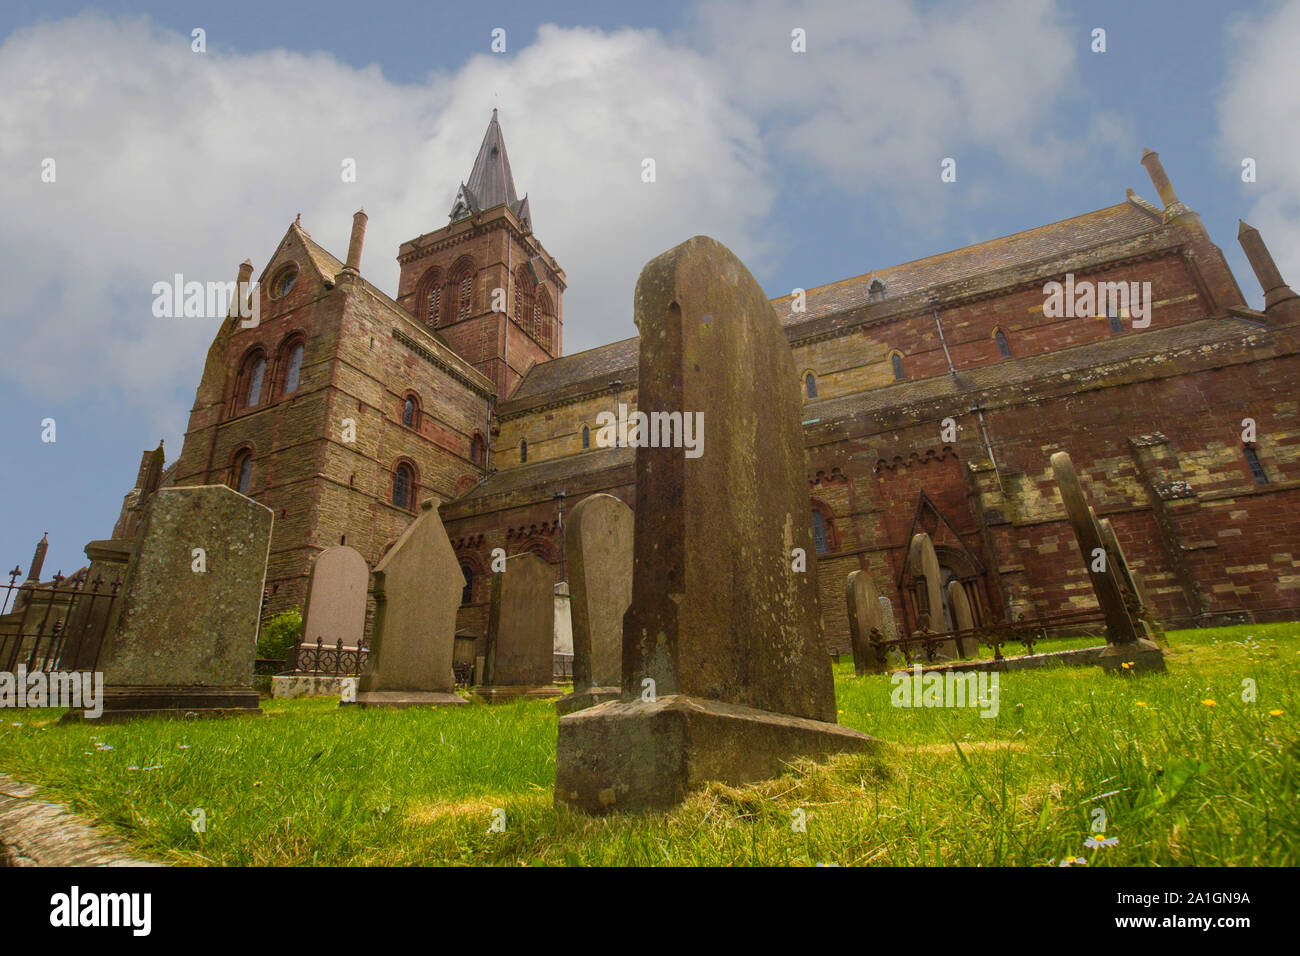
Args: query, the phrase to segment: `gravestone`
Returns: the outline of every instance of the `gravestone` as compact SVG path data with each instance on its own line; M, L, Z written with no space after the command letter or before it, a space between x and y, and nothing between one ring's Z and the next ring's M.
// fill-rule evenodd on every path
M859 677L869 673L880 673L886 671L886 662L879 642L884 636L884 627L880 602L869 571L856 569L846 577L846 597L855 673Z
M554 683L554 645L555 575L550 565L535 553L527 552L507 558L504 571L493 575L483 685L474 688L475 695L488 702L497 702L522 697L559 697L562 692Z
M974 616L965 590L960 581L952 580L948 586L948 598L953 620L954 629L958 631L972 631L975 627ZM978 655L978 639L972 634L968 634L957 641L962 658L972 658Z
M370 574L366 561L359 552L349 546L334 546L321 551L314 560L304 603L305 608L302 642L306 646L314 646L319 641L322 647L333 648L341 641L345 648L356 648L364 638L367 593Z
M633 595L623 629L622 697L559 718L555 801L591 812L665 810L711 780L736 785L781 774L791 759L867 749L872 738L837 725L832 668L819 627L816 569L797 378L788 341L767 296L738 258L715 240L697 236L651 261L640 274L634 309L639 330L638 409L650 415L650 442L636 446ZM793 570L795 548L802 551L801 571Z
M1127 664L1130 670L1164 669L1163 654L1155 643L1146 637L1126 606L1118 565L1123 565L1122 558L1117 562L1107 553L1101 528L1087 501L1069 455L1065 451L1051 455L1051 464L1066 511L1095 594L1105 619L1107 634L1107 645L1098 662L1106 669L1117 670ZM1107 555L1104 562L1097 561L1098 555Z
M918 532L912 539L909 555L909 568L916 581L916 589L918 612L918 631L943 632L946 628L940 566L931 540L927 532ZM938 660L953 659L959 654L955 640L950 639L932 643L934 658ZM926 618L923 624L922 615Z
M595 494L584 499L574 509L565 528L566 562L571 585L570 605L573 634L573 693L557 701L557 711L563 715L621 695L623 617L632 600L633 511L618 498L607 494Z
M103 720L156 715L166 716L260 714L258 695L251 685L273 515L271 510L223 485L159 488L144 505L121 588L96 666L104 674Z
M357 683L355 700L341 702L342 706L377 707L450 706L465 704L465 700L454 693L455 683L452 665L455 642L455 623L465 579L438 512L439 501L434 497L422 502L420 514L404 531L373 571L376 608L371 643L366 666Z

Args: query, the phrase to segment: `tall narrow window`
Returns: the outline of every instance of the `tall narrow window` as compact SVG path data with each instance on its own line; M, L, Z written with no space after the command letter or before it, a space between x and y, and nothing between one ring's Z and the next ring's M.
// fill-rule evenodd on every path
M393 483L392 503L397 507L409 510L413 482L413 478L410 466L401 463L395 471Z
M520 463L526 463L527 459L527 444L526 440L521 440L520 445Z
M266 364L264 356L259 355L254 361L249 371L247 389L245 395L245 405L250 408L259 404Z
M1248 445L1243 448L1248 465L1256 483L1262 485L1270 482L1260 460L1257 452L1255 448Z
M472 603L474 572L469 566L462 566L461 570L465 580L465 583L462 592L462 605L467 605Z
M460 282L459 318L463 320L470 316L473 281L473 276L467 276Z
M251 474L252 456L250 451L243 451L237 458L233 469L235 480L235 490L242 494L246 494L251 482Z
M429 291L429 298L427 310L427 325L431 328L436 328L438 324L440 308L441 308L441 295L442 291L440 287L436 285Z
M898 353L894 353L891 358L892 369L894 378L897 382L903 380L905 376L902 356Z
M485 444L483 438L477 434L472 439L470 449L471 460L473 464L481 466L484 464L485 454Z
M416 404L413 398L408 396L404 403L402 417L402 424L407 427L414 427L416 408Z
M818 397L817 385L813 373L810 372L806 374L805 381L806 394L808 399L814 399Z
M1011 352L1008 340L1003 331L999 329L996 331L995 338L999 353L1001 358L1007 358L1011 356Z
M590 432L589 427L585 426L582 429L582 448L585 450L590 448Z
M814 510L812 514L813 518L813 524L815 551L820 555L829 552L829 542L827 532L825 517L819 510Z
M290 352L284 390L286 395L297 391L300 383L301 366L304 353L304 345L300 342L293 346Z

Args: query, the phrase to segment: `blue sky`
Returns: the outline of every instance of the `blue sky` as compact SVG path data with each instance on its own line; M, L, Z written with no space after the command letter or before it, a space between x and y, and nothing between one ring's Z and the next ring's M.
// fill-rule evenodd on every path
M1300 97L1292 41L1300 32L1297 3L1026 2L809 4L724 0L636 5L601 3L365 4L85 4L12 0L0 9L0 185L0 275L11 292L0 305L0 427L1 562L25 569L41 532L51 533L45 574L81 566L85 541L108 536L144 449L166 437L169 463L177 454L214 322L152 318L150 285L171 275L228 280L245 256L261 269L296 213L317 239L342 256L352 211L363 204L371 217L362 272L393 292L397 243L443 224L457 185L467 174L492 107L498 107L519 190L530 193L537 233L568 272L564 332L569 352L632 335L631 288L644 261L691 234L710 233L735 248L774 297L1121 202L1126 186L1157 200L1139 158L1143 146L1158 150L1181 198L1200 213L1253 305L1263 300L1234 239L1239 216L1258 226L1290 281L1300 280ZM341 157L358 160L359 183L343 185L337 174ZM659 182L639 183L641 157L657 157ZM956 158L958 182L940 183L939 162ZM790 30L806 29L808 53L791 53ZM1241 158L1257 159L1258 182L1241 182ZM40 182L43 158L58 160L58 182ZM56 419L57 442L41 443L41 419ZM507 52L490 52L491 30L506 29ZM1090 52L1093 28L1106 29L1106 53ZM190 51L193 28L206 30L207 53Z

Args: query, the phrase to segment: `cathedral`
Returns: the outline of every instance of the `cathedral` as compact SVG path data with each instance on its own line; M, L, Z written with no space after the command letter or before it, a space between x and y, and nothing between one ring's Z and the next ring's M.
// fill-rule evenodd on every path
M1300 300L1283 281L1258 231L1243 223L1238 238L1266 295L1264 311L1252 309L1196 212L1180 201L1155 152L1141 157L1160 204L1128 194L1107 208L773 300L793 352L802 399L809 503L826 640L832 651L848 649L845 576L866 569L908 629L916 625L908 544L919 530L932 538L944 581L960 581L978 624L1096 607L1089 580L1051 476L1050 456L1068 450L1099 517L1109 519L1157 617L1171 627L1296 618L1300 606ZM367 281L360 270L367 215L357 212L345 262L325 249L295 220L258 278L261 323L246 329L235 315L223 322L208 352L180 455L165 468L161 451L148 452L113 535L129 538L144 498L161 485L227 484L274 510L265 615L301 605L315 554L347 543L374 566L428 499L435 497L466 576L458 632L485 634L492 550L540 554L563 581L563 518L584 496L603 491L634 505L634 448L596 440L602 415L637 406L638 341L635 337L567 356L562 352L566 274L535 234L527 195L519 199L495 109L470 173L454 195L447 224L401 244L396 299ZM1045 307L1048 283L1133 284L1150 291L1145 313L1115 307L1082 317Z

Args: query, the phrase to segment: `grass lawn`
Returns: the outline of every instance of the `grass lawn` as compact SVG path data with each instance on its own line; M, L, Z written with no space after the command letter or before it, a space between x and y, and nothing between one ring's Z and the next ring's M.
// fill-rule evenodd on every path
M840 722L888 741L877 753L796 764L780 779L742 788L714 785L666 815L600 819L552 807L556 732L553 704L542 701L414 711L341 710L333 700L266 701L266 717L186 722L154 720L103 726L57 723L57 710L8 710L0 714L0 770L45 788L48 795L120 832L143 854L180 864L278 865L499 864L1043 865L1082 856L1092 865L1300 865L1299 745L1300 623L1170 632L1169 674L1112 676L1092 667L1002 673L997 718L981 718L979 709L892 708L888 675L854 679L850 658L835 668ZM1115 845L1086 848L1098 808ZM187 811L205 810L207 832L193 833ZM1243 702L1243 680L1257 684L1255 702ZM497 809L504 810L505 832L489 832Z

